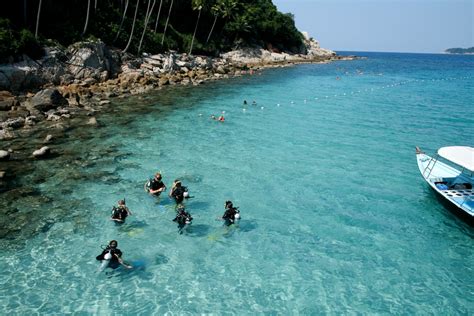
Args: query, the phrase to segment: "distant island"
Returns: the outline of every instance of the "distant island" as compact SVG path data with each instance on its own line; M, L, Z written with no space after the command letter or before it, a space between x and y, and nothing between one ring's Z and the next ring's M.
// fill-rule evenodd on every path
M446 53L453 54L474 54L474 47L469 47L471 48L450 48L445 50Z

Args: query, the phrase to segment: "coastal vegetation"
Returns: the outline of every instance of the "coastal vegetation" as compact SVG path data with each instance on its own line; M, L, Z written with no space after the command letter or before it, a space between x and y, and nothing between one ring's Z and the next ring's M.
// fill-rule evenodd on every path
M453 54L474 54L474 47L469 47L471 48L450 48L445 50L446 53Z
M279 12L271 0L125 0L118 1L106 0L73 0L69 1L51 0L28 1L14 1L0 13L0 62L17 60L23 53L35 59L42 55L42 46L60 45L64 47L79 41L99 39L107 45L135 54L146 52L154 54L174 50L174 51L215 56L222 52L242 47L256 46L280 52L299 53L303 48L303 35L296 29L292 15Z

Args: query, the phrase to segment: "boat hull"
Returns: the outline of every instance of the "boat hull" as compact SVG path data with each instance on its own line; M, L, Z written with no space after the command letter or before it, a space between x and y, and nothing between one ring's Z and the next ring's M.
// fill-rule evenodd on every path
M429 156L423 153L417 153L417 161L419 169L424 179L437 194L438 197L444 202L445 206L450 206L450 210L458 215L471 224L474 222L474 192L473 187L474 179L455 168L435 158Z

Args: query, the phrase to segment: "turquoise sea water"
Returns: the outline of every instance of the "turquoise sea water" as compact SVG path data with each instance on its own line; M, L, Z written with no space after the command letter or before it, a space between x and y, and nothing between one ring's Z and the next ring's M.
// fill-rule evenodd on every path
M474 145L473 56L359 53L368 59L267 70L259 74L193 87L173 88L140 97L114 101L108 112L98 117L103 127L72 129L52 147L62 153L57 159L35 162L35 172L20 181L40 192L41 198L21 197L7 207L16 207L17 217L35 213L43 228L26 237L20 233L0 241L0 305L6 314L80 314L175 315L204 313L223 314L345 314L349 313L402 314L469 314L474 312L474 230L442 205L419 174L415 158L416 144L429 153L448 145ZM143 192L144 181L160 169L169 188L174 179L181 178L194 197L185 204L195 219L181 236L174 222L174 203L166 196L156 199ZM146 265L141 270L97 272L100 264L95 258L110 239L117 239L125 260ZM225 201L230 199L241 209L242 219L237 227L224 227L216 218L223 214ZM108 220L111 207L124 196L133 214L120 228ZM211 121L210 115L224 112L226 122Z

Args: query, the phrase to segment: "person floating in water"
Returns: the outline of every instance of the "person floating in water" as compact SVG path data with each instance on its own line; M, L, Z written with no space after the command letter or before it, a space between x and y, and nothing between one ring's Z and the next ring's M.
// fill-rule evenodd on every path
M166 191L166 185L162 182L162 178L161 173L157 172L154 177L153 179L149 180L145 186L147 191L151 194L157 196L158 196L164 191Z
M211 119L223 122L224 120L225 122L225 117L222 115L221 115L218 117L214 116L216 115L211 115Z
M181 205L181 206L178 207L176 217L172 220L178 223L179 233L182 234L182 231L185 226L191 224L191 223L193 219L191 215L187 211L186 213L185 207Z
M118 201L118 206L116 207L114 206L112 210L111 220L115 221L117 223L124 223L126 218L127 217L133 214L131 212L128 208L125 203L125 199Z
M236 220L240 219L240 210L239 212L238 208L234 207L232 202L230 201L226 201L225 204L225 212L222 218L225 222L225 226L229 226L235 223Z
M183 186L180 180L175 180L173 184L169 193L169 196L173 198L177 204L179 204L183 202L184 198L189 198L189 195L187 187Z
M117 248L118 244L119 243L115 240L111 240L113 241L110 241L108 246L104 249L102 253L95 258L100 261L104 261L103 264L104 268L107 267L114 269L118 268L121 265L128 269L134 268L132 266L125 264L122 258L122 254L121 250Z

